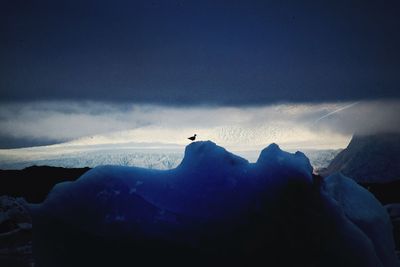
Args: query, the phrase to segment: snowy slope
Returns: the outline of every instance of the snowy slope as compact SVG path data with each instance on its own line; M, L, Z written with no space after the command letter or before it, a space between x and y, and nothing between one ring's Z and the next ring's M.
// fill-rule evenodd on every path
M367 183L381 183L388 182L400 179L400 134L396 133L389 133L387 134L380 134L360 136L355 135L352 139L348 146L335 157L328 167L323 173L325 175L331 174L339 171L348 176L354 179L358 182Z

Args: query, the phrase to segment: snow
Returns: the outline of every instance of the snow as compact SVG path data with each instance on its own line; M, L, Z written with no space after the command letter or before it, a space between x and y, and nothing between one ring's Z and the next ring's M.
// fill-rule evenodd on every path
M354 135L349 144L349 145L334 158L326 169L321 172L323 176L329 175L339 171L349 177L360 183L386 183L396 181L400 179L400 134L396 132L390 133L383 132L369 135Z
M132 166L164 170L176 168L183 159L183 146L177 145L154 143L134 143L116 144L94 145L73 145L66 143L62 144L38 147L14 149L0 149L0 169L22 169L33 165L40 166L49 166L69 168L79 168L88 167L93 168L102 165L109 165ZM325 150L307 149L303 151L311 161L312 166L316 169L320 169L328 166L330 162L337 154L341 150ZM234 150L237 154L245 158L251 162L255 162L259 155L259 150L245 150Z
M40 147L19 149L15 151L11 151L0 153L0 169L22 169L33 165L42 166L49 166L71 168L79 168L88 167L93 168L97 166L104 165L134 166L155 169L168 169L175 168L181 161L183 156L182 152L176 149L166 148L161 149L129 147L84 147L73 149L58 148L49 146L50 147Z
M245 159L235 155L210 141L192 142L186 148L182 162L175 169L161 170L107 165L94 168L83 175L75 182L66 182L56 185L42 204L31 206L34 219L39 226L36 231L38 257L48 257L50 247L39 237L55 235L48 244L71 238L64 228L70 228L92 236L100 236L107 240L161 240L169 242L179 242L198 249L206 246L206 252L210 253L209 247L216 246L215 250L231 246L238 253L230 252L234 256L245 255L241 244L255 245L252 253L257 253L260 244L265 247L261 258L265 260L264 253L277 266L283 262L294 263L295 259L280 256L290 251L303 259L305 266L337 266L398 266L394 256L393 240L389 234L391 230L387 215L381 206L369 193L347 178L340 176L328 177L322 189L313 182L313 169L307 157L302 152L290 153L281 150L278 145L272 144L263 150L256 163L250 163ZM235 241L213 241L213 236L226 235ZM51 229L55 222L62 222L63 228ZM325 236L324 243L314 241ZM243 227L250 234L242 236ZM337 233L326 232L327 227Z

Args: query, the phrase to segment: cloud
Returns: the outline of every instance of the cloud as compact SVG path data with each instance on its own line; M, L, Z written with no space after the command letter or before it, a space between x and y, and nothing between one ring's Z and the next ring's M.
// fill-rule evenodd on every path
M4 139L17 139L30 140L42 140L43 143L73 141L77 143L81 142L102 143L145 142L157 142L185 144L187 136L197 133L202 139L211 139L223 145L235 147L242 146L238 149L254 148L258 149L273 141L287 147L312 147L316 148L329 147L342 147L346 145L351 135L356 132L366 134L385 131L393 131L400 132L400 101L394 100L371 101L354 104L347 102L311 104L280 104L252 107L227 107L211 106L177 107L154 105L103 103L105 102L59 101L12 103L0 105L0 137Z
M396 100L388 100L386 101L379 101L357 102L357 105L354 105L341 112L340 111L317 121L315 125L316 130L334 131L343 134L347 134L347 135L355 133L360 134L372 134L382 132L400 132L400 101ZM353 103L349 105L355 104Z
M60 0L29 1L1 1L0 15L2 28L0 56L0 99L4 101L23 101L54 99L89 100L180 105L204 104L237 105L259 105L275 103L280 101L303 102L372 100L380 98L399 97L400 44L398 7L382 1L363 1L363 7L359 7L358 1L322 1L307 5L294 1L132 1L76 1Z

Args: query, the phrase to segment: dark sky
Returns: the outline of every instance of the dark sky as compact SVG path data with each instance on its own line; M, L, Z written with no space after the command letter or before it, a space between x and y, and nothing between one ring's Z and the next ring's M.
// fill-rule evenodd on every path
M206 103L228 105L247 105L280 102L309 102L371 99L400 97L400 1L179 1L136 1L2 0L0 8L0 101L53 100L91 100L186 105Z

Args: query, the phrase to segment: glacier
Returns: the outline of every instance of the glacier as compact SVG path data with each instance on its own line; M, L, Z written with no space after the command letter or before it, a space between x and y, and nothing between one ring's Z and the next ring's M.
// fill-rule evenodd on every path
M37 266L129 266L133 265L156 266L163 265L188 266L249 266L263 264L273 266L399 266L395 253L390 219L384 209L371 194L346 177L339 174L330 176L324 179L313 174L313 169L308 158L301 152L291 153L283 151L274 143L263 150L255 163L251 163L210 141L199 141L187 145L182 161L175 169L163 170L108 165L97 167L87 172L74 182L64 182L56 185L43 203L30 205L34 226L34 253Z
M71 146L64 144L28 148L12 149L0 149L0 169L7 170L17 170L26 168L32 166L48 166L70 168L82 168L86 167L93 168L102 165L109 165L132 166L165 170L177 167L183 159L183 147L164 144L138 144L126 143L128 144L110 145L93 145ZM308 157L314 169L319 170L327 167L331 161L341 150L339 149L308 149L302 150ZM234 152L247 159L251 162L255 162L258 157L258 150L242 150Z
M128 144L123 146L115 146L97 145L70 147L63 145L56 145L39 147L16 149L0 149L0 169L21 169L32 166L48 166L70 168L81 168L88 167L93 168L97 166L105 165L135 166L156 169L168 169L175 168L180 162L183 156L182 149L172 148L165 146L158 148L153 148L149 145L148 147L133 147Z

